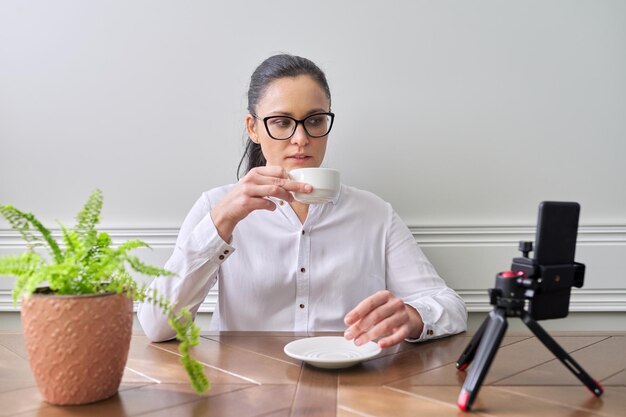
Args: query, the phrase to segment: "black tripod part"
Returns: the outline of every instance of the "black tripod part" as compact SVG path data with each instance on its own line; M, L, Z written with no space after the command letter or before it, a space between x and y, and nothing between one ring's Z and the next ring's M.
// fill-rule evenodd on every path
M490 320L484 320L479 328L471 340L468 344L459 358L456 363L456 368L463 372L469 365L472 361L474 357L479 344L481 340L485 330Z
M459 370L464 371L472 361L474 362L467 375L457 401L458 407L464 411L471 410L474 401L499 347L508 326L507 317L519 317L537 338L595 395L599 397L604 391L601 385L590 376L537 322L529 312L524 309L524 294L518 288L526 288L524 274L508 271L496 275L496 287L489 290L490 302L494 307L480 327L457 361L456 365Z
M524 323L535 335L555 356L559 360L597 397L601 396L604 390L600 383L592 378L553 338L538 324L528 312L522 310L521 314L521 318Z
M499 347L508 326L506 319L506 310L502 308L494 308L485 321L486 324L484 333L480 335L476 342L473 338L469 345L475 346L475 354L474 363L466 378L458 398L457 403L458 407L463 411L469 411L482 385L483 380L486 375ZM473 353L468 352L467 357L474 357Z
M518 246L518 250L521 251L524 257L527 258L529 257L529 252L533 252L533 242L529 241L520 241Z

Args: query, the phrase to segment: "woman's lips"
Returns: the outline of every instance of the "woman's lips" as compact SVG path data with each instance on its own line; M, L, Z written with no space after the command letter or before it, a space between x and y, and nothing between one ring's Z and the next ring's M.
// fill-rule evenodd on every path
M310 158L311 160L311 156L306 155L302 155L298 154L299 155L295 155L289 156L286 158L295 162L304 162L309 160Z

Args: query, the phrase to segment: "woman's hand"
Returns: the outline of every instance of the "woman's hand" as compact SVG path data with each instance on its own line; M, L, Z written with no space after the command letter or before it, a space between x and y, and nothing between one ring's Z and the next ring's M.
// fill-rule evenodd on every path
M265 197L271 196L290 202L294 201L291 192L307 193L313 191L310 185L290 180L285 169L278 166L264 166L251 169L222 200L211 210L211 217L220 236L225 241L230 241L234 229L238 222L243 219L254 210L275 210L277 205Z
M412 307L406 304L400 299L394 296L388 291L380 291L360 302L344 319L345 324L349 326L343 335L349 340L355 340L355 345L361 345L375 339L379 339L378 344L382 349L398 344L407 338L417 338L421 335L423 328L423 322L419 313Z

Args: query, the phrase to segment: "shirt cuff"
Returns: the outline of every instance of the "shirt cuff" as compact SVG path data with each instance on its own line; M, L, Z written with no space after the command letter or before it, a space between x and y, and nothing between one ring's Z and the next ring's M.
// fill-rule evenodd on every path
M406 338L405 341L413 343L416 342L422 342L428 340L445 336L445 334L438 334L435 324L441 315L439 311L433 311L433 309L430 305L417 302L404 302L408 305L416 309L422 318L423 326L422 332L418 338Z
M195 254L190 258L195 260L198 264L192 266L191 270L197 269L208 261L215 264L222 264L235 250L235 248L223 240L220 236L209 214L207 214L203 220L194 228L185 245L185 252L189 254Z

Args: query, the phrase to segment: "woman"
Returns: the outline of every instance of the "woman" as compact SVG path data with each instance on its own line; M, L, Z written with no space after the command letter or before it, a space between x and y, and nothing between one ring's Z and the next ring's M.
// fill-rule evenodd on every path
M375 195L342 184L339 196L331 203L307 205L294 200L292 192L309 193L310 185L288 180L288 170L302 167L318 167L322 164L334 116L331 112L331 94L324 74L311 60L289 55L277 55L266 59L252 74L248 95L248 112L245 122L249 138L243 158L248 158L246 175L237 183L216 188L202 194L189 213L181 228L175 249L165 268L176 272L176 277L155 279L152 284L180 306L189 306L194 315L212 287L219 282L219 299L211 323L212 330L323 331L345 331L345 337L359 345L375 339L382 349L407 340L417 341L466 331L467 313L462 299L444 283L416 244L410 232L390 206ZM148 337L155 341L171 339L174 335L158 307L145 304L140 306L138 318Z

